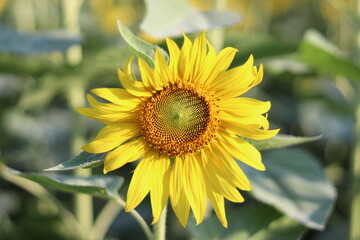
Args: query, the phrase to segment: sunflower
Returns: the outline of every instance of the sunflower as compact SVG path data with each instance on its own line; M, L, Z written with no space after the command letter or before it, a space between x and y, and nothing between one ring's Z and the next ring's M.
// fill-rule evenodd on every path
M101 121L106 124L93 141L83 147L84 151L91 153L102 153L107 152L104 163L104 173L117 169L128 163L140 160L134 172L128 189L125 210L129 211L133 209L150 193L153 218L153 223L157 222L169 198L173 209L181 224L186 226L191 208L198 224L202 222L205 212L208 198L222 224L227 228L227 223L224 204L224 198L234 202L244 202L239 190L250 191L251 187L249 181L235 160L237 160L261 171L265 170L259 151L243 138L261 140L270 138L277 134L278 130L269 130L269 122L264 114L270 110L270 102L264 102L245 97L238 97L262 81L263 73L262 64L258 69L254 66L252 55L243 66L228 69L237 51L233 48L227 47L217 54L202 31L193 42L185 35L181 50L172 39L166 39L170 58L168 62L159 50L155 55L155 67L151 68L143 59L139 58L138 63L142 81L137 81L132 72L131 64L133 57L128 61L124 71L118 70L119 81L124 88L97 88L90 92L108 102L100 102L91 95L86 96L92 108L79 108L78 112L87 117Z

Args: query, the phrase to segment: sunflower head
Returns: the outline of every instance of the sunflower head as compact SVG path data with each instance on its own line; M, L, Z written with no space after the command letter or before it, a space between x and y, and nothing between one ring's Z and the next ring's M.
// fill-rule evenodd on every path
M121 167L127 163L140 160L134 172L127 194L126 211L133 210L149 192L155 223L158 219L169 198L175 213L184 227L191 208L198 223L202 222L206 207L206 199L208 198L222 224L227 227L224 204L224 198L234 202L244 201L238 190L251 190L250 183L236 161L241 161L250 166L259 170L265 170L260 153L243 138L260 140L270 138L276 134L278 130L269 130L269 123L265 115L270 110L270 103L240 96L262 81L263 71L262 65L258 68L253 65L253 59L251 55L246 63L238 67L228 69L237 51L233 48L226 48L217 54L202 31L193 43L184 34L184 43L180 49L171 39L166 39L170 57L168 63L159 50L155 55L155 67L151 68L144 60L139 59L138 63L141 76L141 82L133 77L131 65L132 57L127 63L124 71L118 70L119 80L123 88L101 88L92 90L93 94L108 101L108 103L101 103L89 94L88 98L91 108L78 108L79 112L87 117L99 120L107 124L93 141L83 147L86 152L99 153L107 152L104 164L105 173Z
M216 116L218 112L218 107L216 99L212 99L206 92L198 91L193 86L188 86L182 87L175 84L170 84L169 86L157 92L152 96L146 99L140 108L140 123L144 140L155 149L158 149L159 153L167 155L171 157L182 156L196 153L208 145L211 140L215 135L218 125L218 120Z

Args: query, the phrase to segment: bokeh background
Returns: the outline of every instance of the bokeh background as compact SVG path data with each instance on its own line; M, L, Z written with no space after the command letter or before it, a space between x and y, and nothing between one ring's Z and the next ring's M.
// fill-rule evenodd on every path
M53 0L0 0L0 162L12 168L25 172L37 172L65 161L78 154L83 143L96 135L101 126L98 122L80 117L73 109L79 106L85 106L85 94L90 89L100 87L118 87L116 68L122 68L131 53L119 35L115 19L117 17L135 33L145 40L165 47L163 40L140 28L147 10L143 0L85 0L81 1ZM265 0L230 0L226 1L204 0L188 0L192 7L199 10L225 9L239 14L242 20L234 25L208 32L210 40L224 46L239 48L233 66L241 64L253 53L257 63L264 63L265 77L260 88L252 92L259 99L272 101L272 108L268 115L273 129L281 127L281 133L299 136L323 136L320 140L302 146L319 160L328 178L338 190L338 197L326 229L322 231L308 230L302 239L324 240L329 239L347 239L349 235L353 183L352 162L356 162L356 125L357 121L356 110L360 105L358 95L360 45L357 41L359 29L359 3L354 0ZM71 212L73 208L73 195L44 189L30 182L19 182L2 173L0 180L0 239L76 239L73 233L67 231L59 206L47 201L50 192L64 208ZM117 217L107 233L108 239L141 239L137 224L128 214L122 213ZM174 234L171 239L190 239L189 229L183 229L171 214L169 220L169 230ZM319 36L318 46L325 47L333 58L319 58L319 52L308 52L306 44L314 35ZM147 221L151 221L150 208L147 200L138 209ZM132 166L127 166L112 173L129 179ZM106 203L102 199L94 198L94 214ZM101 174L101 167L92 171ZM177 36L175 41L182 43L181 37ZM244 205L251 204L253 200L249 199Z

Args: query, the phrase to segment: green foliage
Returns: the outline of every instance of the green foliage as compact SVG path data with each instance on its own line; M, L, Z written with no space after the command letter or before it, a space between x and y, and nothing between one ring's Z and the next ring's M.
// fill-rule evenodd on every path
M181 32L190 33L205 30L210 30L218 27L232 25L236 23L240 20L240 16L234 12L216 10L206 11L200 11L190 5L187 1L179 0L174 0L170 1L166 0L145 0L146 6L148 9L145 18L140 27L144 31L149 34L158 38L179 36Z
M360 80L360 66L350 59L339 49L333 44L318 32L314 30L308 30L305 34L303 41L300 47L300 59L312 67L321 72L337 75L342 75L357 81Z
M62 191L73 193L82 193L104 198L109 199L118 200L119 198L118 191L123 183L123 178L119 177L98 175L86 176L60 175L55 175L36 173L23 173L15 171L8 172L21 177L22 177L40 184L46 187L51 188Z
M253 187L252 193L254 197L260 201L274 206L288 216L300 222L310 228L323 230L326 222L332 210L336 196L336 191L325 176L320 166L312 155L302 150L292 149L283 149L264 154L263 159L266 168L266 172L260 172L253 169L242 164L241 166L248 177Z
M311 231L311 239L345 239L348 228L349 197L352 193L349 182L349 159L351 155L353 140L353 108L349 107L358 94L354 83L360 79L360 65L355 61L357 49L355 42L358 22L348 23L348 18L341 18L341 26L337 29L337 21L321 20L320 13L301 2L297 3L296 10L282 16L271 16L276 7L256 1L248 1L246 8L252 15L247 13L242 26L226 30L226 34L217 36L224 39L224 46L231 46L240 50L234 59L233 66L241 64L252 53L256 60L264 64L265 82L254 92L273 102L272 111L269 116L284 132L305 136L314 136L323 130L322 137L298 137L280 134L271 139L259 141L246 139L259 150L278 149L263 153L263 162L268 170L260 172L241 164L253 187L244 204L231 205L227 200L227 216L230 228L224 229L213 213L198 226L192 218L186 229L194 239L301 239L308 228L325 232ZM118 8L83 10L81 14L75 10L60 16L66 9L57 0L42 6L43 1L33 0L17 0L7 6L5 10L0 6L2 28L18 28L15 30L0 30L0 141L0 161L24 171L38 171L53 162L57 163L70 154L71 142L75 145L86 137L93 135L98 126L77 115L70 106L82 105L83 92L94 87L118 87L116 68L122 68L131 53L123 46L118 46L117 39L105 35L96 24L104 19L93 19L96 11L103 12L111 9L117 12ZM43 222L50 221L49 206L61 206L70 202L74 196L67 195L59 200L40 186L71 193L82 193L113 201L100 210L104 200L94 202L94 209L99 210L93 230L105 238L106 232L113 221L115 227L121 224L114 220L124 204L118 193L124 178L110 175L77 176L73 175L8 171L0 165L1 182L0 235L7 240L14 236L23 236L36 239L41 237L27 235L30 229L35 229L52 239L58 239L52 227L43 232L43 225L36 225L37 220L31 210L36 209ZM198 10L187 1L179 0L145 0L146 11L143 22L127 23L128 28L118 20L118 28L123 39L132 52L153 67L155 52L159 49L167 59L167 54L162 48L144 41L132 33L130 29L140 29L154 37L179 36L183 32L190 33L230 25L240 20L240 16L234 13L217 9L206 11ZM103 164L106 153L96 154L83 152L70 160L49 168L44 171L65 171L97 167ZM74 28L81 29L81 33L73 35L56 31L45 32L47 23L44 19L58 19L49 25L61 29L61 22L68 24L67 14L72 14L72 20L81 19L82 23ZM76 226L78 222L65 206L56 208L53 215L59 214L56 224L57 232L69 232L64 223ZM83 43L81 54L84 58L78 66L70 66L67 61L67 49ZM310 142L304 147L312 151L317 157L301 149L279 149ZM81 94L75 94L79 102L72 104L70 96L75 88L80 89ZM315 104L316 99L326 107L326 117ZM325 176L324 167L328 176L341 192L337 196L335 189ZM126 219L117 230L129 228ZM142 6L143 2L130 0L131 4ZM319 1L323 9L323 4L342 0ZM77 118L78 123L71 127L72 117ZM72 138L75 131L80 133L74 142ZM26 29L25 25L33 25L34 29ZM33 200L35 195L43 205ZM334 208L338 196L340 204ZM333 81L332 76L343 76ZM314 27L320 31L306 30ZM101 15L113 15L113 11ZM87 39L82 43L80 35ZM19 188L31 193L22 193ZM92 7L90 1L85 7ZM312 10L304 13L304 8ZM3 180L12 184L2 184ZM76 231L71 236L79 236ZM167 236L175 236L174 231ZM336 111L343 115L339 118ZM327 127L320 128L320 123ZM330 218L330 224L325 227Z
M261 204L262 205L248 206L236 209L231 209L227 213L227 218L230 226L226 229L222 227L215 215L213 215L203 221L204 222L197 226L191 222L188 226L193 237L199 240L232 240L245 239L249 240L270 239L282 240L295 239L299 239L304 233L306 229L305 227L288 217L280 213L267 205Z
M254 56L255 60L259 60L261 58L272 57L286 55L296 52L297 48L297 44L286 42L268 35L262 34L254 34L246 33L246 34L236 31L230 31L225 34L225 46L232 46L240 50L235 57L235 63L238 60L244 61L248 58L251 53ZM267 65L264 66L267 68Z
M245 139L246 141L250 143L254 146L259 150L267 150L281 148L287 147L289 146L301 144L318 140L322 137L321 136L311 137L298 137L289 135L281 134L277 134L277 135L270 139L264 140L259 140Z
M93 168L103 164L106 153L94 154L83 151L80 154L69 160L53 167L45 169L45 171L52 171L71 170L85 168Z
M130 49L137 57L141 58L146 62L147 62L149 66L154 67L154 61L156 50L160 50L162 52L166 59L169 59L168 55L164 50L157 46L144 41L137 37L124 25L118 20L117 19L118 28L120 33L122 37L125 41Z
M64 32L50 32L41 34L19 33L15 31L9 30L0 30L0 52L3 53L28 54L41 53L56 51L64 51L73 45L78 44L82 41L79 36L72 36Z

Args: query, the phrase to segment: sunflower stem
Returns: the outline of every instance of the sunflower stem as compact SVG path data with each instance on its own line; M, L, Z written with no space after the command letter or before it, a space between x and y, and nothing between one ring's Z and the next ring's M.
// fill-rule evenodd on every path
M109 228L111 224L117 216L122 209L122 207L119 207L117 203L113 201L110 200L103 208L97 217L93 227L88 235L89 239L90 240L105 239L105 235Z
M149 227L145 221L141 216L136 210L132 210L129 212L139 224L140 226L143 230L145 234L147 239L149 240L153 240L154 238L154 236L152 232ZM121 198L117 198L116 201L122 208L125 208L125 202Z
M167 210L167 206L165 206L158 222L155 224L154 229L154 239L157 240L165 240L166 238L166 222Z

